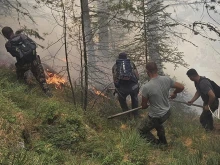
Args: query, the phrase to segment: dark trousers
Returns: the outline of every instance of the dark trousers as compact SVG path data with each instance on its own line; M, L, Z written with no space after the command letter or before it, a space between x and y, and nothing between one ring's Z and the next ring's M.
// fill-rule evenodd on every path
M119 102L121 107L123 111L125 111L129 110L126 99L129 94L131 98L131 103L132 109L137 108L138 106L138 98L139 88L139 84L137 83L131 83L129 84L123 84L119 86L121 87L117 89L118 97ZM135 116L139 114L137 113L139 112L136 111L132 112Z
M33 74L36 79L39 83L43 91L46 92L50 89L49 88L46 82L46 79L43 67L41 63L40 57L38 55L35 60L33 62L22 65L17 64L17 63L15 64L16 68L16 72L18 80L19 79L24 79L27 84L29 84L28 77L28 75L25 75L25 71L26 72L30 70Z
M156 143L157 144L161 143L162 144L167 144L167 141L165 135L165 130L163 125L162 125L169 117L171 113L170 110L162 117L158 118L153 118L149 116L147 117L149 118L144 119L141 124L139 128L138 129L141 136L141 137L145 138L148 142ZM152 128L153 129L155 128L157 132L157 136L159 137L159 141L151 132Z
M214 128L213 121L212 112L211 114L210 110L203 110L203 111L200 117L200 123L202 124L203 128L204 128L208 131L213 130ZM216 109L218 109L219 104L219 100L217 98L212 104L210 107L213 113Z

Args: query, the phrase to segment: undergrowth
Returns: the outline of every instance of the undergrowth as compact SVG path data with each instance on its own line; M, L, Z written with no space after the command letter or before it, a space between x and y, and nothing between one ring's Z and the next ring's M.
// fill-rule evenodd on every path
M88 110L84 112L81 108L79 102L75 107L71 101L70 89L57 90L53 89L54 97L50 98L43 94L38 84L33 87L29 87L16 79L15 73L9 69L1 68L0 73L0 165L30 165L49 164L53 165L57 164L74 165L149 165L165 165L169 164L174 165L207 165L220 165L220 144L218 132L212 133L206 133L200 125L198 115L184 106L177 104L173 104L171 109L172 115L165 124L166 134L169 145L168 147L155 146L146 142L146 140L141 138L138 133L136 128L141 119L147 115L147 110L140 110L140 118L133 119L126 115L109 120L106 118L110 115L121 112L116 100L110 94L108 97L90 96L90 100ZM75 94L80 97L80 92ZM214 122L219 125L219 120Z

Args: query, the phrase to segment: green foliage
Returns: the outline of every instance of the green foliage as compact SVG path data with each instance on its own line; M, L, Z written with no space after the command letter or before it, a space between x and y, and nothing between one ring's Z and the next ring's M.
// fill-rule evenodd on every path
M116 165L120 164L121 161L123 157L119 151L115 151L111 152L103 159L102 164L103 165Z
M36 165L40 164L57 165L61 164L74 165L135 165L141 165L154 164L165 165L169 164L174 165L188 164L199 165L218 165L220 162L220 147L219 134L215 133L207 133L201 127L199 122L198 115L189 111L185 107L178 104L173 104L171 117L164 124L169 145L168 147L155 146L148 143L140 137L136 129L139 119L131 120L127 115L110 120L107 120L107 116L121 111L114 101L109 101L97 100L94 107L85 112L79 107L72 104L69 99L66 100L65 95L60 92L54 91L54 98L48 98L42 94L41 89L37 86L27 91L28 87L15 79L15 73L8 70L4 70L0 69L0 138L0 164L6 165L27 165L31 164ZM30 144L27 144L21 135L25 129L30 137ZM140 111L141 115L145 115L144 111Z
M50 99L43 95L41 89L37 86L31 90L25 91L30 88L14 79L17 77L12 71L12 73L8 70L0 70L0 75L2 78L0 81L0 130L2 138L0 140L0 158L2 164L62 164L66 161L61 150L66 149L76 151L77 149L77 145L86 138L86 133L83 122L80 120L82 119L79 115L81 110L80 108L76 109L71 104L67 104L64 102L59 102L56 98ZM23 149L26 146L25 141L21 136L24 128L28 130L28 131L32 144L28 151L24 152Z
M220 155L218 154L210 154L206 159L205 163L206 162L205 164L208 165L219 165L220 163Z
M187 153L179 157L178 157L177 161L174 162L170 164L174 165L182 165L187 164L194 165L198 165L202 163L202 158L203 156L201 152L195 152L197 153L191 154Z
M29 151L21 149L21 150L5 152L3 156L3 159L0 160L0 164L3 165L27 165L31 164L35 165L44 164L51 164L49 165L56 164L63 164L65 161L65 155L62 153L58 151L47 145L48 146L44 146L45 150L44 152L40 153L38 151L39 148L35 148L37 152ZM41 145L41 150L43 150L43 148Z
M43 137L43 139L47 141L57 147L63 149L70 149L73 151L77 151L77 144L85 139L86 132L85 131L82 127L82 125L81 121L75 118L68 117L68 118L61 122L59 122L54 125L43 125L41 126L40 131Z

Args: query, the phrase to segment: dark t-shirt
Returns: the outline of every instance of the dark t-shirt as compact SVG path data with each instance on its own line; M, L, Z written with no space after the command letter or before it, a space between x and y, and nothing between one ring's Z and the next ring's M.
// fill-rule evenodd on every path
M200 94L202 99L204 102L204 104L207 104L209 100L208 92L211 90L213 91L213 89L211 83L206 79L201 79L200 77L201 81L200 79L198 84L196 84L196 88L199 93Z

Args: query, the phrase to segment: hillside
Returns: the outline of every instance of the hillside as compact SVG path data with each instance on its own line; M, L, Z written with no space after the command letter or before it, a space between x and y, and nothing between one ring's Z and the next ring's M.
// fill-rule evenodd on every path
M106 117L121 111L114 100L103 97L90 99L90 104L88 109L85 113L79 106L74 106L69 97L70 96L68 88L53 90L54 98L48 98L43 94L38 85L29 87L17 81L15 73L12 69L0 68L0 164L5 165L11 164L16 165L38 165L42 164L53 165L59 165L63 164L68 165L148 165L198 165L220 165L220 134L219 129L211 133L207 133L200 127L198 115L186 109L189 109L179 104L173 104L171 117L165 124L169 146L166 148L149 144L139 137L136 131L136 127L140 119L135 120L124 116L109 120ZM141 117L146 115L146 111L141 111ZM215 121L216 125L220 124L220 121ZM93 108L90 107L96 102Z

